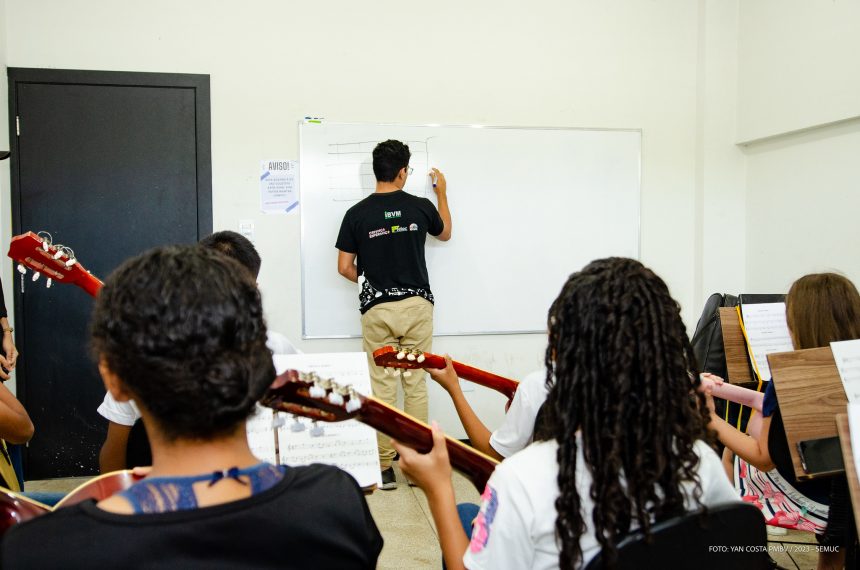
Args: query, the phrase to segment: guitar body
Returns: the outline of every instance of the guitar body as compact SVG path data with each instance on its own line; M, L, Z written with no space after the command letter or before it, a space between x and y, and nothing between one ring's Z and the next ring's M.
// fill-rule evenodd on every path
M0 537L14 525L51 512L56 509L74 505L89 499L99 501L107 498L118 492L126 489L144 478L135 474L130 470L123 470L99 476L84 483L69 493L53 508L13 492L0 487Z
M50 512L52 508L7 490L0 488L0 537L10 528L16 524L23 522Z
M340 386L330 380L320 378L314 374L304 374L291 369L277 377L260 402L263 406L320 421L333 422L355 419L423 453L429 452L433 446L432 431L430 426L375 398L359 394L350 388ZM452 466L469 478L478 490L482 491L498 462L492 458L458 441L446 436L446 444Z
M398 348L393 346L385 346L374 351L373 356L376 366L406 369L446 368L446 363L444 357L429 353ZM504 377L454 361L451 364L459 377L501 393L511 400L515 394L519 384L518 381Z

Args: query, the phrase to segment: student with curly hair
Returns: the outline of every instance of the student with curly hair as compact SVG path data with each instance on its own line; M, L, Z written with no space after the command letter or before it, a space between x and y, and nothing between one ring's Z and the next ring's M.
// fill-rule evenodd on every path
M92 321L92 347L106 388L119 402L135 399L152 442L152 473L132 487L98 503L89 500L17 526L3 538L2 565L7 568L100 568L104 567L223 568L374 568L383 542L356 481L338 468L320 465L293 468L262 463L249 450L244 422L275 377L259 291L250 273L233 259L198 246L156 248L125 263L109 277L96 300Z
M616 542L637 527L647 534L654 523L706 505L740 501L708 442L706 398L697 391L700 381L678 305L662 280L636 260L618 258L596 260L569 279L549 311L549 342L545 357L549 392L546 403L546 440L535 443L501 463L487 484L469 542L458 518L450 477L450 465L437 428L433 450L424 456L398 443L401 468L425 491L436 522L447 568L479 569L574 568L585 564L600 551L610 563L616 558Z

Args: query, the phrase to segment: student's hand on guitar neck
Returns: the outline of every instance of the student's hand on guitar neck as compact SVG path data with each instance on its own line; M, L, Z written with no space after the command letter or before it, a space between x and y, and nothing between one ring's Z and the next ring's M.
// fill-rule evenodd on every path
M392 438L391 443L400 456L399 465L404 474L414 483L420 487L426 494L433 495L452 487L451 478L452 471L444 434L435 421L432 424L433 448L428 454L422 454Z
M459 379L453 366L451 357L447 354L444 355L446 364L446 368L442 369L438 369L428 368L427 371L434 380L443 388L450 393L454 390L460 389Z

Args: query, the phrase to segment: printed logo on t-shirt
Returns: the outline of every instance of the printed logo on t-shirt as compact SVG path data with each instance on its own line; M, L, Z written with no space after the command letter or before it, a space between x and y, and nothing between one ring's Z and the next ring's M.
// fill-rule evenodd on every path
M385 235L387 235L391 232L386 228L378 228L380 229L373 230L369 232L369 239L373 239L373 238Z
M470 545L470 551L474 553L478 553L482 551L487 544L490 536L491 526L496 514L498 507L498 497L496 492L488 483L481 497L482 501L482 506L478 514L473 523L473 527Z
M409 225L409 231L417 231L418 229L418 225L415 223L413 223Z
M400 209L395 211L385 211L384 213L384 217L386 220L389 219L399 218L401 217L401 213Z
M406 232L408 227L404 226L392 226L391 229L391 233L395 233Z

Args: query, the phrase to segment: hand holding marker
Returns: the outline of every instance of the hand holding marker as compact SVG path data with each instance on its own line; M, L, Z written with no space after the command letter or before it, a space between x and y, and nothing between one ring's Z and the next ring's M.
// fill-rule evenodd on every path
M434 191L438 194L438 193L446 191L446 183L445 176L436 168L432 168L428 174L430 177Z

